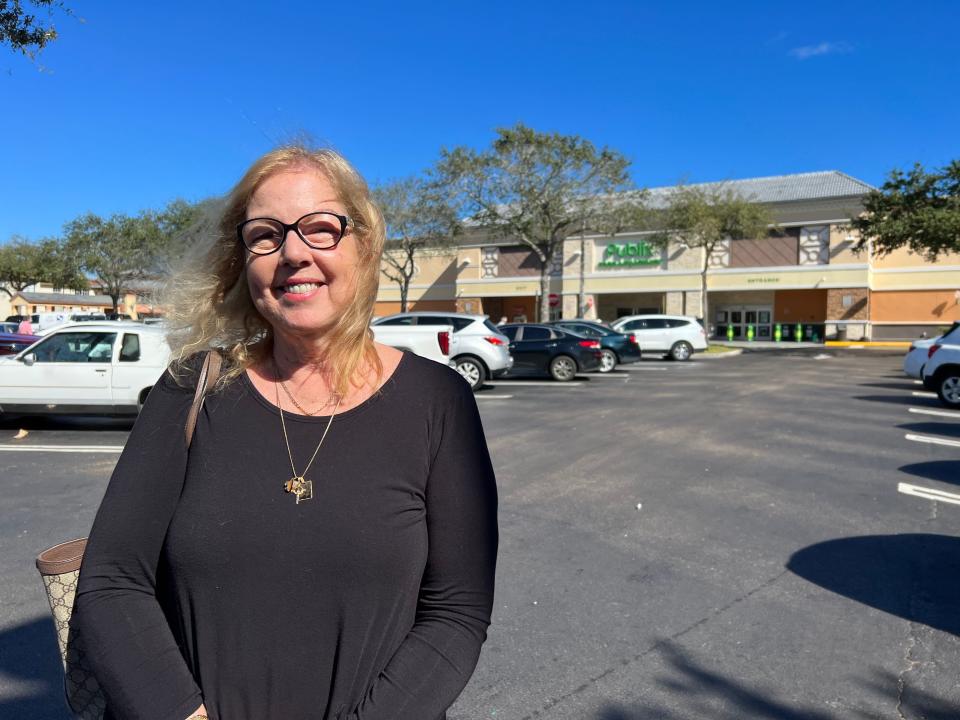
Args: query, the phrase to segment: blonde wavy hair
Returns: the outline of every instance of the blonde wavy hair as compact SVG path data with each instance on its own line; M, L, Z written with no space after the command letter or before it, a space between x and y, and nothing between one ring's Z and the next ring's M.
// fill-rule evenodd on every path
M257 310L250 296L246 275L246 250L238 239L236 226L246 218L247 208L255 191L269 177L288 170L315 169L330 181L350 219L350 229L359 253L353 299L327 337L326 369L332 390L344 397L352 386L362 385L367 369L372 369L379 380L383 370L369 329L379 285L380 262L385 240L385 223L364 179L343 156L331 149L313 149L301 144L280 146L255 161L227 197L216 233L198 244L168 282L165 305L168 309L168 341L175 357L173 368L175 378L194 354L217 348L225 357L224 369L218 388L238 376L250 366L269 359L273 345L273 328Z

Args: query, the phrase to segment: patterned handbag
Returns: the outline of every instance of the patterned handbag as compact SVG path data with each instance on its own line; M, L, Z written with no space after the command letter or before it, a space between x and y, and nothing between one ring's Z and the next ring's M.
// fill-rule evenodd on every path
M67 704L76 720L103 720L106 702L100 687L87 662L82 638L70 624L82 559L87 541L85 537L56 545L41 552L35 562L41 575L53 617L61 657L64 667L64 687ZM205 357L191 408L185 426L185 438L188 449L191 443L198 416L206 393L217 382L223 357L217 352L211 350Z

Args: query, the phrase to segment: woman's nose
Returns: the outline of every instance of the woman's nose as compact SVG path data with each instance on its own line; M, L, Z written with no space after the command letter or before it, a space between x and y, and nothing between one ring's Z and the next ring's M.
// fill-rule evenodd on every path
M297 233L295 229L291 228L286 233L284 242L279 252L284 260L292 264L302 264L310 259L311 250Z

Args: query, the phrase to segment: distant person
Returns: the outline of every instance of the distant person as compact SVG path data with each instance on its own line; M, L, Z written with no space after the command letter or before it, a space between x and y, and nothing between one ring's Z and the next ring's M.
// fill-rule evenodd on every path
M505 316L501 316L500 320L498 321L497 325L504 325L508 323L508 318Z
M201 260L176 279L169 317L174 364L153 387L120 458L92 528L80 574L73 626L84 639L87 659L108 701L107 720L134 718L245 720L441 720L474 671L492 613L497 540L495 479L474 395L456 370L375 342L370 331L385 237L385 223L363 179L341 155L291 145L258 158L230 194L217 230L199 250ZM202 407L189 451L183 434L202 360L215 347L224 358L224 373Z
M24 318L18 325L17 333L23 335L33 335L34 333L33 327L31 322L29 318Z

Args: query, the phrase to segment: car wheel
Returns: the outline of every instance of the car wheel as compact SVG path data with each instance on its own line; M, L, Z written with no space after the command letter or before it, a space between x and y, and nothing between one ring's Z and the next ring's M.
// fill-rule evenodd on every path
M672 360L679 361L684 361L689 360L692 355L693 350L691 345L684 341L680 341L672 345L669 356Z
M552 359L549 366L549 371L551 376L555 381L564 382L572 380L575 376L577 372L577 365L573 358L566 355L559 355Z
M483 385L485 378L485 371L480 362L473 358L469 357L463 357L455 359L455 368L460 375L465 379L473 390L477 390Z
M600 362L599 372L604 373L608 373L615 369L617 362L617 355L611 350L602 348L601 353L602 356Z
M951 370L944 373L939 377L937 385L937 394L942 404L953 409L960 409L960 373L956 370Z

